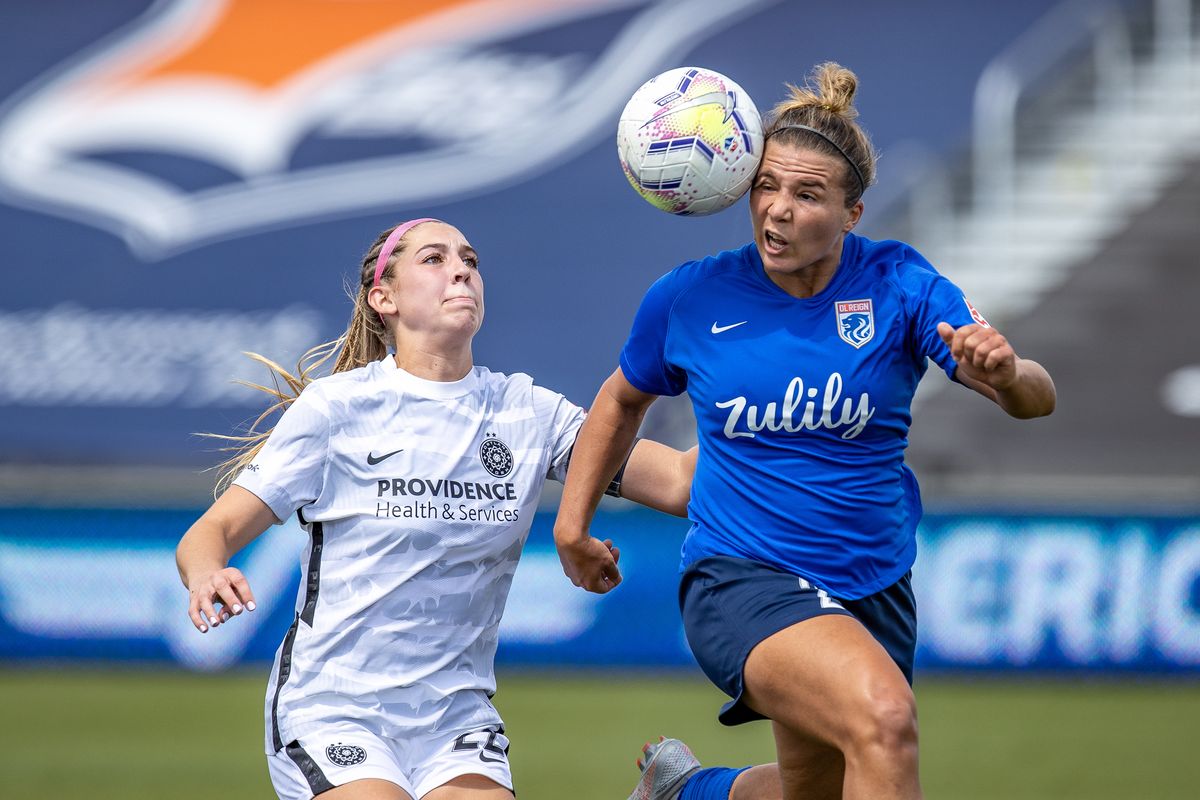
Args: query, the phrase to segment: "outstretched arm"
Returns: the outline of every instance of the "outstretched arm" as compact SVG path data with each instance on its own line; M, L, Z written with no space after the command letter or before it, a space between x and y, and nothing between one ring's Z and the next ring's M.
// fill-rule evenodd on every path
M265 502L249 491L235 484L222 494L182 537L176 552L177 565L182 582L189 592L189 616L199 632L206 633L210 621L213 628L246 610L254 610L255 600L247 580L238 568L228 567L229 559L277 520Z
M698 451L697 446L683 452L654 441L643 439L637 441L626 465L621 483L620 496L659 511L681 517L686 517L692 482Z
M632 386L618 368L601 387L576 440L554 529L555 543L565 572L575 585L597 593L605 593L615 587L621 579L616 563L618 555L608 544L591 536L588 531L601 497L629 451L645 413L656 396L644 393ZM635 466L631 459L625 479L641 486L644 480L637 475L642 466ZM635 475L628 475L631 466L635 471Z
M937 329L943 341L948 345L957 364L955 376L965 385L994 401L1012 417L1026 419L1048 415L1054 410L1056 403L1056 391L1052 380L1046 370L1037 362L1019 358L1005 337L994 328L973 324L956 329L946 322L941 322Z

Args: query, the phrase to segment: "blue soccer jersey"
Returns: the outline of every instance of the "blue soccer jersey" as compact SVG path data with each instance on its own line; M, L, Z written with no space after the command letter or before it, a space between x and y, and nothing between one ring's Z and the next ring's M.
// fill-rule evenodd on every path
M915 531L922 511L916 479L903 462L914 392L930 358L952 377L956 363L935 328L943 320L956 327L983 321L951 282L937 273L914 249L897 241L876 242L848 233L838 269L827 287L811 298L795 299L769 280L754 244L682 265L659 279L645 295L619 363L626 378L641 391L665 396L688 391L697 421L700 448L688 511L693 525L683 545L683 566L712 554L754 559L796 573L841 598L858 599L892 585L908 571L916 556Z

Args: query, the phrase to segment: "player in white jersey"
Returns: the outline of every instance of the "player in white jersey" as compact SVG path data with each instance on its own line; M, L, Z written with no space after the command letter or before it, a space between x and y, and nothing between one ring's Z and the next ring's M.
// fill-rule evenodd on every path
M183 537L176 553L180 574L190 594L189 616L202 633L255 608L253 591L229 558L272 524L297 514L309 534L295 618L276 655L266 698L266 749L272 781L280 797L482 800L514 797L502 721L489 699L496 689L493 660L507 593L546 477L562 481L584 410L522 374L504 375L473 365L470 344L484 317L483 288L475 252L456 227L424 218L406 223L379 237L364 259L355 311L331 376L308 382L313 364L286 378L294 394L275 393L285 411L272 432L246 438L243 452L229 462L225 491ZM664 511L685 515L693 456L642 440L632 450L619 487L622 495ZM335 348L316 349L316 364L332 355Z

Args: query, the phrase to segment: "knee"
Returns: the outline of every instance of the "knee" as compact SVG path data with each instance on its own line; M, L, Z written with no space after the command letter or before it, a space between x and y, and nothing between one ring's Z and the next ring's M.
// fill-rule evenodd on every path
M861 753L870 753L893 759L899 759L915 756L918 738L917 720L915 701L910 691L888 691L866 692L850 726L851 747Z

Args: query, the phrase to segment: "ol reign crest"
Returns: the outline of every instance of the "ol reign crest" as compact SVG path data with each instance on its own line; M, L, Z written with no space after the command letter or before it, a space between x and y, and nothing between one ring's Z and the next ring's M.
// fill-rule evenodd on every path
M860 348L873 338L875 330L872 299L860 299L848 301L835 301L836 317L839 338L856 348Z

